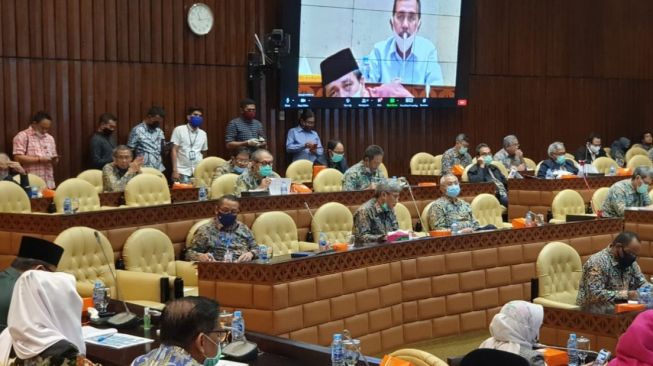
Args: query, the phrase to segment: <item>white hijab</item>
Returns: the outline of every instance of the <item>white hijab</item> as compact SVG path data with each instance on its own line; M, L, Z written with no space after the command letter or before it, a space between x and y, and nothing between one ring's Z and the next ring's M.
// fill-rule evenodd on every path
M12 345L16 354L20 359L27 360L35 357L59 341L66 340L76 346L81 354L85 354L85 347L81 327L82 300L76 291L75 279L72 275L59 272L53 273L36 270L30 270L23 273L16 282L13 292L8 314L8 326L0 335L0 365L7 365Z
M539 337L539 333L543 320L543 307L537 304L533 304L525 301L511 301L503 306L500 312L494 316L489 328L492 336L481 344L478 348L490 348L518 354L521 345L522 346L530 349L537 341Z

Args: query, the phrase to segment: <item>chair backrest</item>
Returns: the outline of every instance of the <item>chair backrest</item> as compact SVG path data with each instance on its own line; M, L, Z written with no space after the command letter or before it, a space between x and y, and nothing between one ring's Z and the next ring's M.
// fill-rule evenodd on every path
M112 297L115 297L115 285L111 271L115 269L114 264L114 257L113 250L109 241L102 233L98 232L99 242L96 239L95 234L96 230L86 227L72 227L65 230L58 235L54 242L65 250L59 262L57 270L71 274L76 278L78 291L82 297L87 297L91 296L95 281L98 279L102 281L105 287L112 287Z
M235 192L235 188L236 182L239 176L236 174L231 173L227 173L220 176L214 180L211 186L210 195L210 199L216 199L221 197L227 194L232 194Z
M78 212L96 211L101 209L99 195L95 187L90 183L84 180L77 178L70 178L59 184L55 192L54 199L56 210L60 213L64 211L64 199L69 198L72 200L78 200L79 204Z
M567 215L573 214L571 215L586 214L586 208L585 203L581 195L577 192L569 188L558 193L554 198L552 204L552 213L553 219L560 220L565 220Z
M619 167L617 163L612 159L608 157L599 157L593 161L592 164L597 170L600 173L605 174L609 172L611 167L615 167L615 171L620 168Z
M166 204L171 204L170 192L167 183L167 182L152 174L139 174L132 178L126 185L124 194L126 206L148 206Z
M0 213L31 213L31 204L30 199L27 194L20 185L9 181L0 181Z
M649 192L649 199L650 197L653 202L653 190L652 190L650 191Z
M315 177L313 181L313 186L314 192L338 192L342 191L342 186L343 174L339 171L335 169L329 168L320 171Z
M391 353L390 355L411 363L415 366L448 366L446 362L431 354L422 350L406 348L407 349L400 349Z
M264 244L273 249L273 254L278 255L287 254L299 251L299 247L296 224L292 218L286 213L279 211L273 211L271 212L266 212L257 217L252 226L252 231L258 244Z
M211 222L212 218L208 218L199 221L194 224L189 230L188 235L187 233L185 244L186 242L186 247L187 249L190 245L195 234L199 227L207 223Z
M379 169L382 176L382 177L387 178L389 177L389 175L388 171L386 167L383 163L381 163L378 168Z
M597 213L596 211L601 209L602 206L607 197L609 191L609 187L601 187L594 192L591 199L593 212L596 214Z
M347 242L352 231L353 223L353 217L351 211L345 206L336 202L331 202L321 205L315 213L311 224L311 228L315 242L318 243L320 238L320 233L324 232L331 243L342 243Z
M527 169L536 171L537 165L533 160L529 158L523 157L523 159Z
M148 167L141 167L141 173L146 174L154 175L160 178L165 180L166 179L163 173L157 169L156 168Z
M497 167L501 172L504 177L507 178L509 173L508 170L503 163L496 161L492 161L492 163L491 164Z
M442 154L435 156L435 175L441 175L442 169Z
M420 218L421 218L421 222L426 226L422 229L426 232L427 232L434 229L430 227L429 218L428 214L429 210L435 201L432 201L426 205L422 211Z
M648 156L648 151L641 147L641 144L640 147L634 146L633 146L626 152L625 157L626 161L630 161L630 159L637 155Z
M195 169L194 174L195 181L194 182L194 186L197 187L203 186L208 188L211 187L212 182L214 173L217 168L225 164L227 162L223 159L215 156L210 156L212 157L207 157L202 160Z
M475 165L477 164L473 163L468 165L464 168L464 169L463 173L461 177L461 182L469 182L468 173L469 170Z
M290 164L286 170L285 178L290 178L293 183L307 183L312 181L313 168L313 164L310 160L301 159L295 161Z
M408 231L413 230L413 225L412 218L410 212L406 206L398 202L394 208L394 212L397 219L398 225L400 230Z
M436 160L434 156L428 153L424 152L420 152L412 156L410 163L410 167L411 175L435 175L436 169Z
M484 348L480 348L473 351L464 356L460 364L462 366L485 366L490 365L513 366L529 366L530 364L528 360L520 355L504 351Z
M543 162L544 161L539 161L541 162L537 163L535 170L534 171L536 177L538 173Z
M134 231L127 239L123 247L122 254L126 270L131 271L152 273L172 276L176 276L175 259L173 245L169 237L160 230L152 228L145 228Z
M45 181L40 177L36 175L30 173L28 176L29 183L31 187L37 187L40 189L47 188L47 185ZM15 175L14 177L14 181L18 183L20 183L20 175Z
M78 174L77 178L84 180L88 182L94 186L98 194L103 192L103 185L102 170L96 169L90 169L82 172Z
M649 156L641 155L634 155L628 160L626 168L633 169L633 170L638 167L641 166L653 167L653 163L651 161L648 157Z
M575 306L582 270L581 258L575 249L565 243L559 242L551 242L544 246L537 257L536 265L536 269L538 281L538 296L552 301L559 302Z
M472 200L471 205L473 217L477 219L481 226L492 225L500 228L502 224L502 208L500 203L494 195L484 193L478 195Z
M565 156L567 160L577 161L575 160L576 158L573 154L569 153L565 153Z

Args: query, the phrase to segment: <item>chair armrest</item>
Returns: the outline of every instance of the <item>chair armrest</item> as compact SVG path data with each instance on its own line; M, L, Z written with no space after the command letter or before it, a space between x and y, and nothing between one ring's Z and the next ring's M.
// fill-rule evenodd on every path
M300 241L298 242L299 246L299 250L302 251L315 251L319 249L319 244L315 243L313 243Z
M539 304L545 307L564 309L575 310L581 309L578 305L565 303L556 301L553 301L545 298L539 297L538 297L533 300L533 303Z
M118 294L121 300L129 301L130 300L143 300L155 302L161 302L161 290L160 279L163 277L169 277L157 274L122 270L118 270L116 274L121 294Z
M505 222L501 223L501 224L499 228L509 229L513 228L513 225L510 223Z
M184 286L198 286L198 280L197 263L190 262L177 260L175 261L176 271L177 276L182 278L184 282Z
M566 223L566 220L556 219L552 219L548 222L551 224L562 224Z
M88 297L92 297L93 295L94 285L90 283L86 282L84 282L76 281L76 289L81 298Z

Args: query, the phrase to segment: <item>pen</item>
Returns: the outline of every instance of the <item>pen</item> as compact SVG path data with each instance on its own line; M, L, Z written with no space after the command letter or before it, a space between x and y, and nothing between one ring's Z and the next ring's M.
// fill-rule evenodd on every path
M108 338L112 336L117 333L113 333L105 336L102 336L98 337L97 341L100 342L102 342Z

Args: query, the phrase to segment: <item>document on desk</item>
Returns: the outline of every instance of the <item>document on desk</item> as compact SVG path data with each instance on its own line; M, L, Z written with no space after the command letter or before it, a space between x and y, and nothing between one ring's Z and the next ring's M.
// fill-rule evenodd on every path
M224 360L220 360L217 366L248 366L248 364L244 363L237 362L233 361Z
M93 338L104 337L117 333L117 329L113 328L96 328L92 326L83 326L82 329L83 337L85 340Z
M130 347L153 342L152 339L135 336L121 333L115 333L106 336L102 336L86 339L85 340L86 343L95 345L117 349L122 349Z

